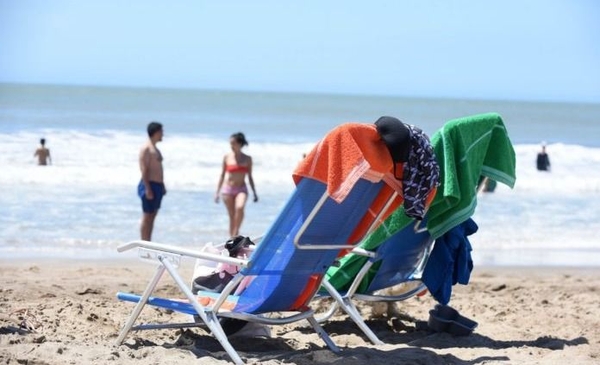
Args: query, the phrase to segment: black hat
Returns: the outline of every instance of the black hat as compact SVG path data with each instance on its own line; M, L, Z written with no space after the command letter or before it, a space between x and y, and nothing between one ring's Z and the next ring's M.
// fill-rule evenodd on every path
M390 116L381 116L375 123L377 131L386 145L391 155L393 161L396 163L406 162L408 159L410 148L410 131L408 127L398 119Z

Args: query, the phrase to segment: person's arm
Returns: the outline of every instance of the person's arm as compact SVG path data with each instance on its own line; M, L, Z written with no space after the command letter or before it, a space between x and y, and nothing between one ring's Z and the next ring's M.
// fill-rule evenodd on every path
M140 151L139 160L142 182L145 187L145 193L147 200L151 200L154 198L152 189L151 189L149 177L150 163L150 158L151 158L149 150L147 146Z
M49 165L52 165L52 160L49 148L47 151L47 156Z
M223 159L222 164L222 168L217 187L214 198L215 203L218 203L219 201L220 192L222 185L223 184L226 170L226 156L224 156Z
M254 196L253 201L256 202L258 201L258 197L256 191L252 173L252 168L253 166L252 159L249 155L248 172L248 181Z

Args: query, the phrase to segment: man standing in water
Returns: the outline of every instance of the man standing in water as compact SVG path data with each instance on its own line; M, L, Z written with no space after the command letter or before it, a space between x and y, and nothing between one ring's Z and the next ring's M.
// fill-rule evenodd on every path
M154 221L160 207L163 196L166 195L166 188L164 184L163 175L162 156L156 144L162 140L163 134L163 128L161 124L157 122L151 122L147 127L147 131L149 138L147 142L141 149L139 155L139 162L141 173L141 179L138 186L138 194L141 199L143 212L140 231L142 240L150 241L153 229Z
M537 168L540 171L550 171L550 162L549 157L546 151L546 145L544 141L542 144L542 150L538 153L536 162Z
M45 139L43 138L41 139L40 140L40 147L36 149L36 150L33 156L38 158L38 165L46 165L51 164L51 160L50 151L49 149L45 147Z

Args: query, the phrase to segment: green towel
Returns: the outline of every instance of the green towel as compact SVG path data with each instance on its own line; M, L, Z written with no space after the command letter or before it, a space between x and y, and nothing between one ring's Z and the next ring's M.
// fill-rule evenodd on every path
M440 169L440 185L427 213L427 227L434 240L473 215L477 201L477 184L481 174L512 188L515 182L515 153L502 119L497 113L487 113L450 120L432 136L431 141ZM363 240L360 247L373 250L390 237L410 224L414 224L415 220L405 215L403 207L399 207L372 233ZM340 265L329 268L326 277L338 290L346 290L360 269L368 261L366 257L350 253L340 259ZM365 290L378 267L374 264L369 273L357 291Z
M428 211L428 222L427 227L434 239L439 237L454 227L471 217L474 212L477 202L477 186L480 176L482 175L513 188L515 183L515 153L504 124L500 115L493 113L488 113L451 120L432 136L431 140L440 168L442 181L437 193Z

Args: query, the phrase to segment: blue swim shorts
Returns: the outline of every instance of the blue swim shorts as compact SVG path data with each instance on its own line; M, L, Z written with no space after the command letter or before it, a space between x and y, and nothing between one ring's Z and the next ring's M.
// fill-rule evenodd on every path
M154 197L151 201L147 199L145 193L146 191L145 186L141 180L138 185L138 195L142 202L142 208L144 213L153 213L159 210L164 193L165 189L163 183L154 182L150 181L150 186L152 190Z

